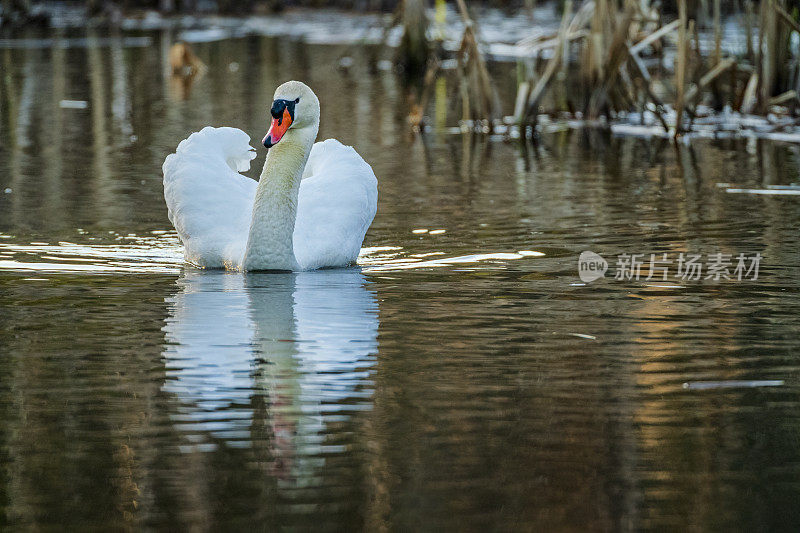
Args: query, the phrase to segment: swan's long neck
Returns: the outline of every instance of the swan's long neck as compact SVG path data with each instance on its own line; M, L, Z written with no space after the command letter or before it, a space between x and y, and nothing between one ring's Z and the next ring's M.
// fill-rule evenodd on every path
M317 128L307 127L299 129L287 131L281 141L269 150L256 192L248 240L242 266L244 270L298 270L293 248L293 235L296 217L300 183L302 175L317 133Z

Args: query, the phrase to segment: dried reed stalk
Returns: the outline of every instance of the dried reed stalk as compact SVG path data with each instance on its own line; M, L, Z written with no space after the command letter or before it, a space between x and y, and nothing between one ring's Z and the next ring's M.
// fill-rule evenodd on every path
M629 47L628 51L634 65L636 66L639 73L642 78L646 94L653 103L655 107L655 113L666 133L669 132L669 126L663 115L664 104L663 103L652 88L652 80L649 72L638 54L632 52L632 48Z
M403 28L403 33L397 55L397 60L403 66L405 74L413 77L425 72L427 63L431 50L427 35L429 23L424 0L403 0L394 15L391 27L400 24Z
M758 72L753 72L750 77L742 97L742 102L740 108L740 112L744 114L748 114L752 112L756 103L756 94L759 78Z
M587 114L590 119L596 119L606 107L609 99L610 93L615 87L620 74L620 70L628 56L628 40L636 6L632 1L628 1L624 12L614 28L601 70L601 76L590 97L587 109Z
M676 20L664 26L663 26L656 31L650 34L631 47L630 48L631 53L638 54L645 48L651 44L659 40L679 27L681 23L681 20Z
M721 16L721 5L720 7L721 0L714 0L713 9L713 20L715 40L715 44L712 59L712 65L717 65L721 60L721 43L722 39Z
M788 25L796 32L800 33L800 24L784 9L776 2L772 4L775 10Z
M563 59L563 48L566 42L566 37L568 29L568 22L572 7L572 0L566 0L564 6L564 10L558 36L558 44L553 56L548 63L542 75L538 80L535 86L531 89L529 95L522 92L518 96L517 101L523 100L526 104L519 106L519 112L516 117L517 124L521 127L532 122L537 113L539 103L543 95L548 84L558 68L559 64ZM524 88L525 92L531 84L526 84Z
M790 101L798 99L798 93L792 89L772 98L768 102L768 106L780 105Z
M462 102L462 119L467 120L483 119L487 121L491 130L496 113L495 93L478 40L475 23L469 14L464 0L457 0L457 5L465 27L460 47L457 56Z
M737 60L729 58L720 62L700 79L698 83L691 85L684 95L684 101L688 104L692 103L697 98L702 95L702 90L712 82L717 79L720 75L735 64Z
M682 131L682 123L684 108L684 102L685 82L688 57L687 13L686 0L678 0L679 14L679 19L680 23L679 27L677 47L677 55L675 63L675 82L676 90L675 113L675 127L674 136L677 137Z

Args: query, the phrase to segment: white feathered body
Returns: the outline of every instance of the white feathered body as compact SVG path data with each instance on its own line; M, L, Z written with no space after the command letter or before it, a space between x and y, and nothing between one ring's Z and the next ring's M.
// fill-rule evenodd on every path
M184 244L186 260L200 267L242 269L252 224L259 224L261 218L252 216L258 183L239 173L249 169L251 160L257 155L249 144L249 135L235 128L217 128L207 127L180 142L175 153L168 156L163 165L165 197L171 220ZM300 181L292 241L297 270L307 270L350 265L356 262L365 235L377 210L377 181L371 168L353 149L333 139L313 144Z

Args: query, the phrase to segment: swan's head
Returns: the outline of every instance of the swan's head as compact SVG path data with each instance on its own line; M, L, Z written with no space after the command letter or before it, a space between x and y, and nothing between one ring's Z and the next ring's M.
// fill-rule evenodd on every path
M275 91L272 106L270 111L272 118L271 125L263 141L265 147L270 148L279 142L290 128L294 130L307 127L318 127L320 110L319 101L313 91L304 83L297 81L289 81L279 86Z

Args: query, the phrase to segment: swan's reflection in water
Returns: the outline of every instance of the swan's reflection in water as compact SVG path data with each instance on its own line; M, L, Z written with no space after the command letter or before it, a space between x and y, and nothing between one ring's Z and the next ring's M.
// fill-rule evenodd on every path
M243 275L220 272L189 271L177 282L181 289L168 300L171 315L164 327L168 343L165 352L167 378L163 390L176 396L181 406L173 421L187 436L189 449L213 449L221 439L228 446L251 446L266 431L276 476L297 479L323 462L322 454L338 451L325 444L327 423L346 419L354 410L370 409L372 388L368 378L377 350L378 312L377 300L358 268L296 273Z

